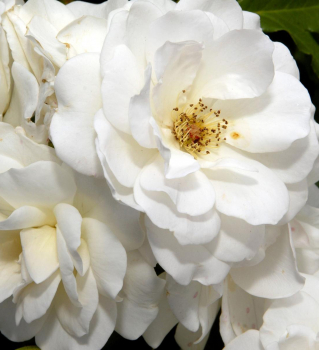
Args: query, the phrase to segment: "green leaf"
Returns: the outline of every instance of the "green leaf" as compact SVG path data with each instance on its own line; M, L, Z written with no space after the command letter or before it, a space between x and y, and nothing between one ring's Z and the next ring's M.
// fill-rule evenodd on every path
M41 349L36 346L27 346L23 347L16 350L39 350Z
M317 76L319 76L319 0L238 0L243 10L257 13L261 18L261 26L265 32L274 32L284 30L290 34L300 51L301 51L312 56L312 66Z

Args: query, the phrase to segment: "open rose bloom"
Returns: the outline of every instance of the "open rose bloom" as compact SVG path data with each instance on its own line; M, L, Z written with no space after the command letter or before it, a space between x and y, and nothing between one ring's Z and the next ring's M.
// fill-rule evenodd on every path
M42 350L101 350L114 330L127 339L134 340L142 336L152 348L158 347L171 329L177 324L175 339L182 349L204 349L212 326L221 307L221 334L227 350L274 350L319 349L319 239L319 194L314 184L319 180L318 126L314 119L315 110L307 90L299 81L299 70L288 49L281 43L273 42L261 30L259 16L242 10L236 0L180 0L177 4L170 0L110 0L98 6L76 1L66 6L56 0L0 1L0 319L0 331L13 342L33 338ZM153 269L158 263L164 271L159 277Z

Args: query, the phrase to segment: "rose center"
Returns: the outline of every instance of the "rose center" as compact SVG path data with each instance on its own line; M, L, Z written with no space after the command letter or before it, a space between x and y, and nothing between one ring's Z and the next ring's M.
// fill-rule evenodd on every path
M220 143L226 140L225 135L228 124L228 120L220 118L220 110L209 109L200 98L197 104L188 104L182 111L177 107L173 109L172 115L174 122L172 132L181 147L196 158L201 155L207 155L220 146Z

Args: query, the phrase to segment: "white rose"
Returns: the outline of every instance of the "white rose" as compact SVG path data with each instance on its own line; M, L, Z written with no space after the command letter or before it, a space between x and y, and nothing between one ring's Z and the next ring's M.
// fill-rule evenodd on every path
M62 165L53 157L51 147L36 144L21 134L16 134L10 125L0 122L0 230L1 234L0 251L0 328L2 333L13 341L24 341L35 336L37 344L44 350L63 349L101 349L114 330L129 339L135 339L142 335L158 313L158 304L165 283L157 277L153 269L136 250L143 244L144 234L139 228L139 212L115 202L104 181L80 175Z
M157 261L178 283L186 285L195 280L207 285L220 283L232 267L250 262L257 263L267 243L264 224L287 223L306 202L308 191L306 177L311 170L319 151L313 119L313 108L307 91L299 81L299 72L291 55L284 45L272 42L260 30L258 16L242 12L236 1L181 1L176 5L170 1L137 1L130 6L113 13L101 55L94 53L79 55L68 61L59 72L55 86L59 109L53 118L50 133L58 156L77 171L92 176L105 176L110 184L115 198L147 214L146 223L150 244Z

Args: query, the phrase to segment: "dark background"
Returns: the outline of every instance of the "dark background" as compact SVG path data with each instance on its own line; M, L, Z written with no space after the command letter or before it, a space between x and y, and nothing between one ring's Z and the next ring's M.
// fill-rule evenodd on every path
M315 106L319 106L319 82L318 77L316 77L311 67L311 58L308 56L300 52L287 32L282 31L274 33L267 33L272 41L278 41L284 43L290 50L294 57L297 61L300 72L300 80L308 90L313 102ZM103 349L105 350L124 349L130 349L149 350L151 349L146 343L142 337L135 341L130 341L123 338L115 332L114 332ZM219 314L214 324L208 341L205 349L221 350L224 346L219 333ZM31 345L35 345L34 339L21 343L14 343L9 341L0 333L0 340L1 350L15 350L24 346ZM168 335L158 349L161 350L168 349L180 349L174 339L175 327ZM104 1L87 1L85 2L100 3ZM319 110L316 114L316 120L319 121ZM67 0L66 2L71 2Z

